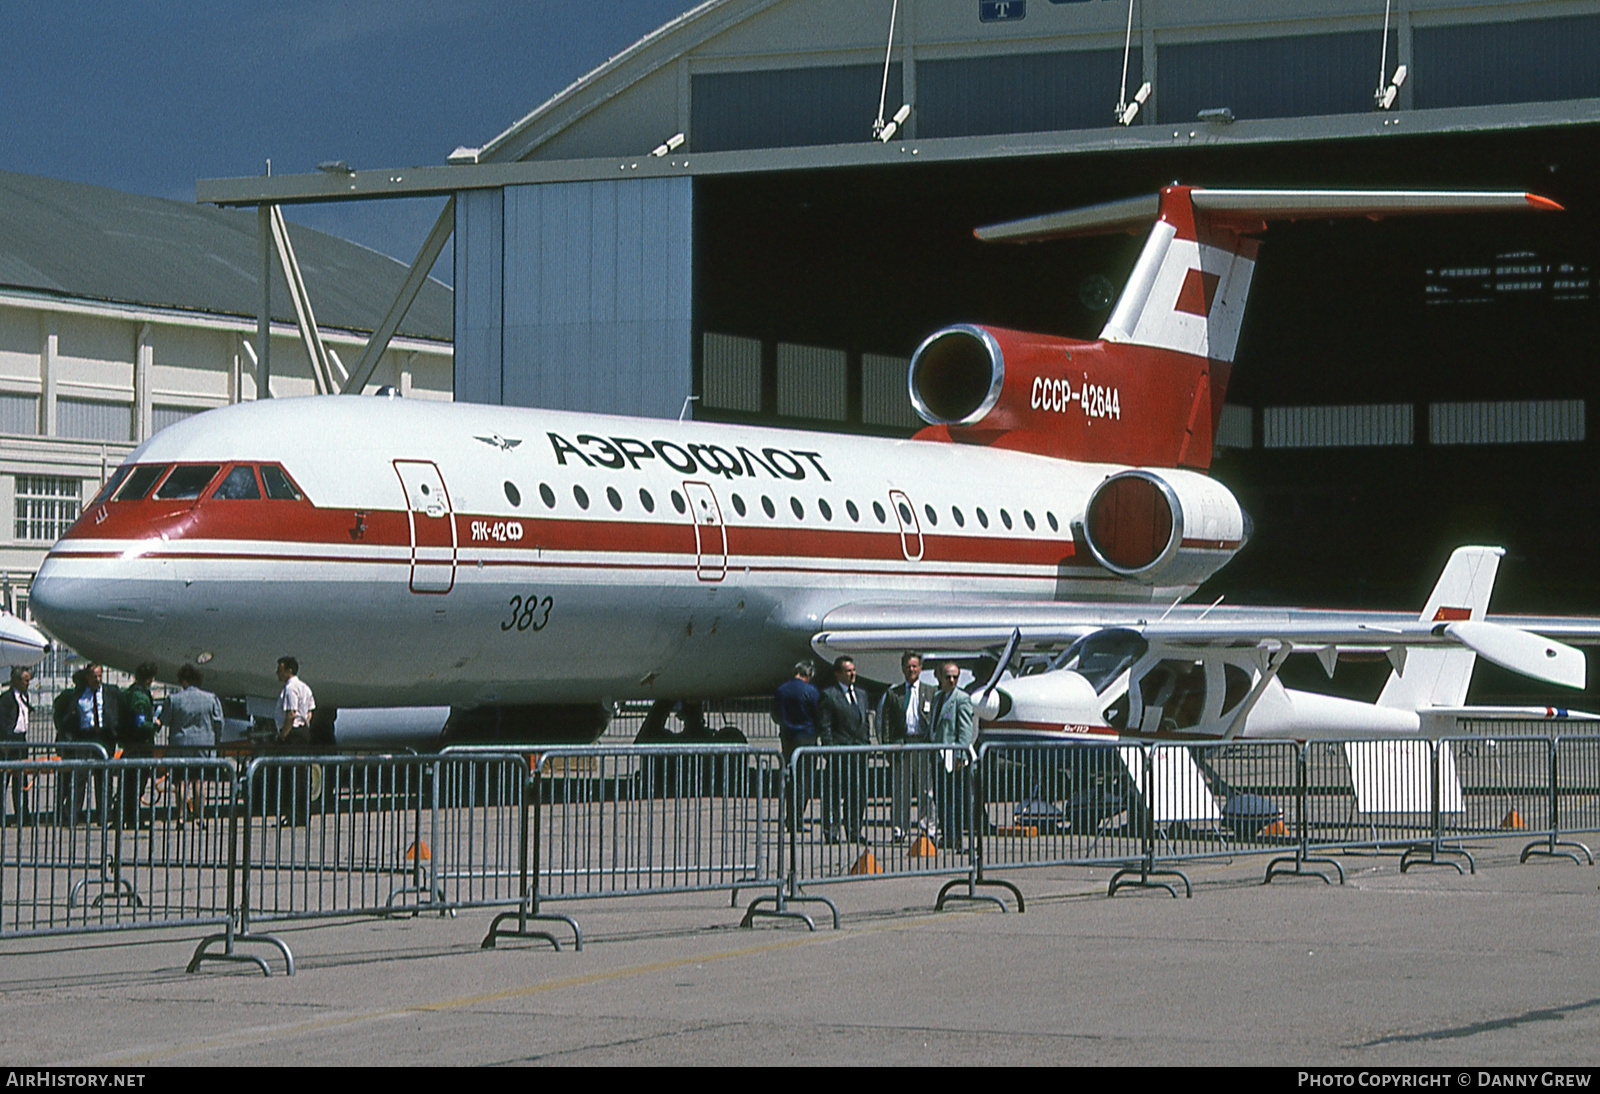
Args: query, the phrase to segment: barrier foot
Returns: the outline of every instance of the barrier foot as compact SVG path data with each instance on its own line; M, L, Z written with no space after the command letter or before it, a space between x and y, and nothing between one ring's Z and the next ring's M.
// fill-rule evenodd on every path
M1403 875L1411 866L1449 866L1455 868L1463 876L1468 872L1475 874L1475 861L1472 855L1463 848L1447 848L1437 844L1424 844L1406 848L1401 854L1400 863L1400 870ZM1464 858L1469 866L1467 871L1462 870L1460 863L1450 858L1440 856L1453 856Z
M754 918L794 919L805 923L811 931L816 931L815 923L809 915L788 908L791 903L815 903L825 905L831 913L833 929L839 929L840 919L838 907L827 897L805 895L798 892L786 892L781 884L773 895L760 897L750 903L741 922L741 928L752 928ZM765 904L772 904L772 909L764 908Z
M109 895L111 899L120 902L126 900L132 902L135 908L143 907L143 903L130 882L123 878L117 878L84 878L75 883L69 893L67 904L69 909L76 906L78 897L91 884L112 886L113 891L109 894L103 892L91 901L89 907L100 908Z
M1340 885L1346 884L1346 876L1342 866L1336 859L1303 857L1297 855L1276 858L1269 863L1262 884L1269 884L1276 877L1313 877L1323 880L1325 884L1333 884L1323 871L1305 868L1311 864L1331 866L1337 872ZM1290 868L1279 868L1284 864L1289 864Z
M942 911L948 900L995 903L1004 912L1009 912L1009 908L1002 898L987 894L978 893L976 888L985 887L1002 888L1009 891L1017 901L1019 914L1025 913L1025 901L1018 887L1008 881L985 878L976 879L964 878L955 878L942 886L936 900L935 911ZM958 893L953 890L965 885L967 892Z
M501 913L492 920L485 937L480 945L480 949L493 949L500 938L536 939L549 942L556 952L561 952L562 948L559 940L549 932L529 929L528 922L563 923L573 932L575 952L583 952L583 938L580 927L573 918L559 914L530 912L520 909L518 911ZM517 920L517 927L502 929L501 924L509 920Z
M203 962L215 962L253 964L266 976L270 977L271 973L268 963L258 955L239 953L236 949L236 943L259 943L276 947L284 957L287 976L295 975L295 962L291 951L283 941L272 935L237 935L230 929L222 933L207 936L200 941L186 969L189 974L195 973ZM217 941L224 944L224 952L216 953L208 952L208 948Z
M1173 884L1153 879L1161 877L1172 877L1181 881L1185 889L1185 898L1192 898L1192 887L1188 878L1181 871L1166 869L1155 869L1146 862L1137 867L1127 867L1118 871L1112 876L1108 888L1108 897L1113 896L1122 888L1135 888L1164 889L1176 899L1178 895Z
M446 899L443 889L439 887L428 889L417 887L405 887L392 892L386 901L384 915L389 916L409 913L412 917L416 917L431 904L444 904ZM426 898L416 905L398 908L394 907L396 899L411 894ZM442 917L456 918L455 908L439 907L438 914Z
M1593 854L1582 842L1561 840L1552 837L1547 840L1542 840L1531 843L1522 850L1519 862L1524 864L1532 857L1567 858L1579 865L1583 865L1586 859L1588 865L1594 866ZM1578 856L1580 852L1585 857L1581 861Z

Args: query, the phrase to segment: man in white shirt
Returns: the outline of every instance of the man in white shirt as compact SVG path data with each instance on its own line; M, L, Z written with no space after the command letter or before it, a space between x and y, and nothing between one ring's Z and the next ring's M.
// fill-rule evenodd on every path
M14 667L10 669L9 685L6 691L0 693L0 760L21 761L27 758L26 744L28 733L31 704L28 692L32 676L31 670L24 667ZM11 795L17 824L22 824L28 815L24 800L24 779L20 772L0 773L0 809L4 808L4 789L7 782L11 783Z
M281 744L306 745L310 743L310 725L316 702L311 689L298 676L299 667L296 657L286 656L277 660L276 675L283 688L277 705L278 725L277 741Z

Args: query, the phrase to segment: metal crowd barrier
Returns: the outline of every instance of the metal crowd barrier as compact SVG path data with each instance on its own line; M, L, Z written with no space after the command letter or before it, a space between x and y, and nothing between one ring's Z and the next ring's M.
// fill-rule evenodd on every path
M1579 841L1561 839L1562 835L1600 832L1600 736L1558 736L1552 740L1550 830L1547 840L1531 842L1522 852L1522 862L1531 857L1564 857L1579 863L1579 855L1591 866L1595 860L1589 848Z
M578 925L569 917L544 915L539 908L546 902L650 894L738 890L772 884L777 876L777 815L781 778L779 753L745 746L560 747L539 753L534 775L533 887L527 909L516 914L521 918L541 917L567 922L582 945Z
M0 763L0 801L7 819L0 831L0 937L8 937L194 925L231 925L231 828L239 780L233 763L223 760L136 760L43 760Z

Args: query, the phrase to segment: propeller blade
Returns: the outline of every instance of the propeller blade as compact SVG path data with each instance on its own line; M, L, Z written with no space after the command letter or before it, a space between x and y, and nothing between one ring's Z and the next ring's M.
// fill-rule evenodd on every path
M1512 627L1485 621L1457 621L1446 625L1445 632L1490 661L1520 674L1563 686L1581 689L1586 685L1586 658L1583 652L1563 643Z
M990 678L980 693L981 701L986 701L998 685L1004 673L1009 666L1021 641L1020 628L1015 628L1005 646Z

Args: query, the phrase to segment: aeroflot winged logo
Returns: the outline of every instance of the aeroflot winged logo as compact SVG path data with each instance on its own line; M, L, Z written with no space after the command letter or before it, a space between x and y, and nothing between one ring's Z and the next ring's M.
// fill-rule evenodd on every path
M519 439L507 439L495 432L488 436L478 436L474 437L481 442L497 447L504 451L511 451L523 442Z

